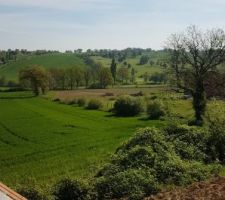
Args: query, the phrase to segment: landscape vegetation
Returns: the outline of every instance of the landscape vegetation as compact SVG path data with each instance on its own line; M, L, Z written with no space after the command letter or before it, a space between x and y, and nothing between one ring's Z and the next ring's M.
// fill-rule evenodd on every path
M67 200L84 199L157 199L161 191L170 190L178 188L177 192L190 191L188 185L201 181L210 180L219 176L223 177L225 170L224 164L225 160L225 34L222 29L214 29L204 32L200 30L195 26L190 26L184 33L171 35L166 44L166 49L158 50L135 48L129 48L122 50L90 50L84 51L80 49L63 52L42 50L32 51L18 49L14 50L0 51L0 154L0 180L14 189L30 200L45 199ZM171 195L164 191L165 196Z

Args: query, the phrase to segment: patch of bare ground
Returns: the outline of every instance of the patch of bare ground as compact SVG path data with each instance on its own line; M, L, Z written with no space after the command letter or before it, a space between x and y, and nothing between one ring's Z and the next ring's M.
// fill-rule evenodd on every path
M176 188L171 191L167 191L159 193L157 195L147 198L144 199L147 200L225 200L225 178L219 177L212 180L203 182L195 183L185 188Z

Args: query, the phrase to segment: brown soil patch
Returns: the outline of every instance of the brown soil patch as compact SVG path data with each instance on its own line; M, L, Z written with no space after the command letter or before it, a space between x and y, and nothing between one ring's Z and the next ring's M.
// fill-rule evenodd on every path
M171 191L167 191L159 193L156 195L152 197L147 198L144 200L225 200L225 178L220 177L207 182L199 182L185 188L177 188Z

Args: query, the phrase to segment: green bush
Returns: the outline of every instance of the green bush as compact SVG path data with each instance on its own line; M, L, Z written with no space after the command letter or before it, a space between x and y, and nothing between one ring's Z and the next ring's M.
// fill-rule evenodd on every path
M64 179L63 179L56 184L54 188L53 195L55 200L86 200L88 196L88 187L84 184L76 180L66 179L68 178Z
M92 99L88 102L87 109L93 110L97 110L101 108L102 106L102 102L100 100L96 99Z
M73 100L69 100L65 103L67 103L67 105L72 105L77 104L77 99L71 99Z
M143 112L143 107L141 102L140 99L134 98L135 97L126 96L122 96L118 98L115 103L114 106L113 110L116 115L121 116L133 116L138 115L142 110Z
M39 192L37 189L33 188L22 188L18 190L17 191L17 192L29 200L47 200L47 197Z
M83 98L79 98L77 101L77 105L80 107L82 107L86 105L86 100Z
M117 199L125 197L128 199L133 200L143 199L143 197L156 193L158 190L158 186L156 181L154 177L149 173L142 170L135 170L131 169L123 172L120 172L112 176L107 176L99 178L95 184L95 188L98 194L98 199L100 200L111 199Z
M220 165L217 164L211 165L204 163L205 157L204 151L207 139L203 134L203 130L192 128L185 126L177 126L169 127L162 130L154 128L147 128L139 130L136 135L119 147L112 158L110 163L100 170L96 177L96 190L100 199L126 198L131 199L140 199L156 192L159 187L163 185L186 185L196 181L204 180L218 174L220 170ZM193 148L191 152L188 151L189 145ZM143 184L148 180L149 180L148 184ZM200 152L200 156L196 154ZM149 188L148 192L145 188ZM182 149L181 144L184 144ZM192 152L195 155L191 155Z
M209 133L209 137L207 143L207 149L206 153L210 162L218 161L224 163L225 163L225 108L223 103L218 101L213 100L208 106L206 114L205 121L207 122L206 126L207 125Z
M161 101L155 100L153 101L149 101L147 105L147 113L149 118L152 119L159 119L161 117L166 115L166 110L165 106Z
M205 129L201 129L196 127L192 127L185 125L170 124L170 125L165 128L164 131L167 136L168 140L168 141L172 142L175 148L176 153L183 159L190 160L206 161L208 159L206 153L208 137L209 137L208 131Z

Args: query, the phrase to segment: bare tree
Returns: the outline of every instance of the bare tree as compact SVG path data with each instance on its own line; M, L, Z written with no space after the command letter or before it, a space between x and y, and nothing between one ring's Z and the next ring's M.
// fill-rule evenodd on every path
M206 100L204 82L207 76L213 71L217 71L218 66L225 61L225 34L223 30L219 29L214 29L203 32L195 26L190 26L185 33L178 34L174 34L169 38L167 46L170 52L171 57L170 58L172 68L176 78L177 86L191 93L193 97L193 107L195 111L195 122L198 126L202 124L206 106Z

